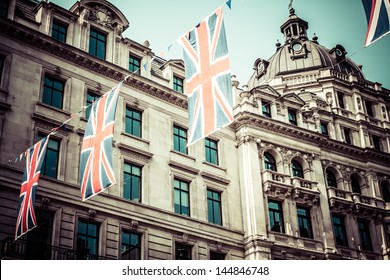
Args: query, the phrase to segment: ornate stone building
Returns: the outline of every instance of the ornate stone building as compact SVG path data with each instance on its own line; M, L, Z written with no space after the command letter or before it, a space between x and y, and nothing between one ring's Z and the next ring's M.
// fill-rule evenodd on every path
M254 65L255 71L245 87L239 88L239 83L233 79L232 85L236 96L235 121L229 126L186 148L187 126L187 102L185 94L184 67L182 60L165 60L155 56L147 41L141 44L121 35L130 25L124 14L109 2L102 0L84 0L77 2L68 10L52 3L27 0L7 0L0 4L0 179L0 227L1 257L17 259L349 259L389 259L390 231L390 152L389 90L365 79L360 67L344 55L346 51L340 44L330 49L320 45L317 38L307 39L308 23L297 16L291 8L289 19L280 27L286 42L276 45L276 52L269 60L257 59ZM81 145L89 110L77 113L133 72L122 87L117 107L113 151L113 161L117 185L85 202L81 201L78 170ZM14 238L18 201L24 162L11 160L75 114L79 114L60 129L50 140L36 196L37 227L15 242Z

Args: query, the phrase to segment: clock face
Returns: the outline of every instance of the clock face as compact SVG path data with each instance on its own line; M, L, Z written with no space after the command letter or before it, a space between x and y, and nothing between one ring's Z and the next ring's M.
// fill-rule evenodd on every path
M302 46L301 43L294 43L292 46L293 50L296 52L298 52L302 50Z
M340 49L336 49L335 51L337 56L342 56L343 54L341 50Z

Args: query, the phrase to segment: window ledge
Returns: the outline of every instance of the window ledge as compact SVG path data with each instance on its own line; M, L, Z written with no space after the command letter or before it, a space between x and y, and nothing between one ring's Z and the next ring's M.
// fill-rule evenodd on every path
M171 149L171 150L170 152L184 157L194 161L196 160L196 158L187 154L179 152L175 150Z
M215 164L207 162L208 161L203 161L203 164L216 168L225 172L227 171L227 169Z
M41 106L60 113L66 115L68 117L72 116L71 115L71 113L62 109L57 108L47 104L40 101L38 101L37 100L36 105Z
M130 134L125 132L121 132L121 135L123 135L127 137L131 138L135 140L143 142L148 145L150 144L150 141L136 136Z

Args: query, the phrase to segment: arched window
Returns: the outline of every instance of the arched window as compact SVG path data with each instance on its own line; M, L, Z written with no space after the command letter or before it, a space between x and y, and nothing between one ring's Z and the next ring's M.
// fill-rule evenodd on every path
M304 178L303 171L303 169L301 165L298 161L294 160L292 160L292 175L295 177Z
M330 187L337 188L337 182L336 177L332 171L328 170L326 172L327 186Z
M361 190L359 180L358 182L358 178L356 178L356 177L352 175L351 177L351 181L352 191L353 193L357 193L361 194Z
M276 162L274 157L269 153L264 153L264 159L265 169L275 171L277 171Z
M387 182L383 181L381 184L381 188L382 198L383 198L385 202L390 202L390 184Z

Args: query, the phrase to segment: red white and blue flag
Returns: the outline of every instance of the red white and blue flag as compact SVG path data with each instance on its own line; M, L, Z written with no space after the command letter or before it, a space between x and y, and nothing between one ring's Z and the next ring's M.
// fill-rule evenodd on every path
M35 195L40 175L40 170L45 156L48 139L50 137L45 137L28 150L26 154L26 163L23 176L23 181L21 187L18 208L18 212L15 235L15 239L19 238L24 234L37 226L37 223L35 213Z
M196 141L227 125L233 121L233 97L231 83L230 65L225 30L222 13L222 5L211 15L202 21L197 27L180 38L179 41L183 49L183 57L185 65L186 85L186 90L188 97L189 127L189 134L188 145L192 144Z
M112 139L114 131L114 124L117 101L122 82L108 92L92 105L92 109L89 118L84 136L81 152L80 161L80 179L82 200L84 201L97 194L116 183L112 162Z
M365 47L381 38L386 35L390 33L390 0L362 0L367 19L368 27L364 46Z

